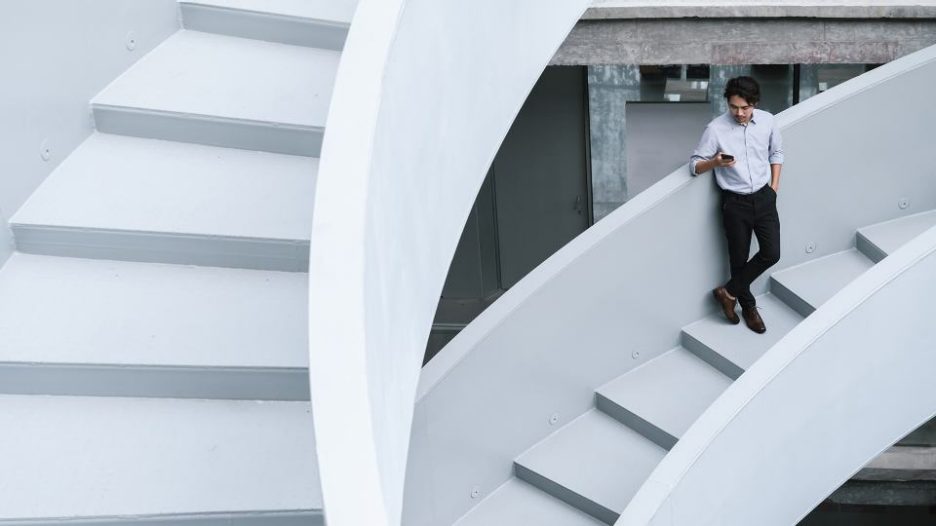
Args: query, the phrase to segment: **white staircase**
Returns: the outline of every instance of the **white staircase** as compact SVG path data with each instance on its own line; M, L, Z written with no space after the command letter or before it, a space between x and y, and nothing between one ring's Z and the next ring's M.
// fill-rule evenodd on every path
M457 522L459 526L504 526L522 523L549 523L549 516L560 512L568 516L565 525L613 524L652 470L686 430L725 389L794 326L851 281L922 231L936 224L936 210L858 229L856 244L858 248L823 257L771 274L770 292L757 298L768 329L762 336L725 321L720 312L682 328L681 345L597 389L595 408L536 444L514 461L514 478L494 492ZM549 506L541 504L544 492L556 500ZM530 487L519 489L524 484L540 489L539 495Z
M316 170L330 97L341 49L355 5L355 1L207 0L180 2L183 28L90 101L97 131L62 163L10 221L18 250L0 271L0 478L0 523L49 524L71 519L86 524L322 524L323 516L316 462L307 371L307 266Z

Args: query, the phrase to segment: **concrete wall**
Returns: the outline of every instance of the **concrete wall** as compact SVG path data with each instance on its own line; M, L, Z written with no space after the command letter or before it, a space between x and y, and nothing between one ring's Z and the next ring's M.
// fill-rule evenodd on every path
M0 262L5 261L11 239L6 222L53 169L93 131L89 100L132 64L179 28L176 0L31 0L4 4L0 25L0 105L4 125L0 127L0 211L4 226L0 230Z
M638 66L628 65L589 66L587 76L589 103L589 119L593 209L594 221L600 220L626 201L629 195L627 165L626 103L640 98L640 74Z
M674 17L652 19L645 18L586 20L580 21L551 62L556 65L605 64L712 64L735 65L741 64L884 63L936 43L936 11L927 19L837 19L779 18L737 18L730 11L721 15L709 13L717 18L679 18L679 10ZM844 10L861 10L843 6Z

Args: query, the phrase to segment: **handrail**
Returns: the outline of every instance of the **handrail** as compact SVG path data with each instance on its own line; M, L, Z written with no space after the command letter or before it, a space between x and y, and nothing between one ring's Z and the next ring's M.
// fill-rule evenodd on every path
M318 175L311 243L310 274L310 376L318 458L327 522L332 526L392 526L400 523L404 478L415 395L423 354L443 282L461 232L490 162L527 94L558 47L588 5L588 0L566 0L548 5L532 0L505 2L497 0L361 0L344 48L331 104Z
M615 525L696 526L746 524L785 525L797 523L836 488L886 448L936 414L936 395L931 388L931 373L936 367L936 324L932 324L930 302L936 290L936 226L868 270L788 333L713 403L655 469Z

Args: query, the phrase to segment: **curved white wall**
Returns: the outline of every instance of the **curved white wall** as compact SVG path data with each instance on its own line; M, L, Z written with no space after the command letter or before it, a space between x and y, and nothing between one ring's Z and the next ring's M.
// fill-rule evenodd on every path
M318 176L310 267L310 372L318 454L327 521L333 526L388 525L400 523L404 476L415 395L424 349L444 279L467 216L488 167L520 106L548 61L590 2L586 0L567 0L546 5L534 0L499 1L361 0L345 46L333 97Z
M67 0L32 0L24 2L6 2L0 19L0 105L3 122L0 131L0 266L5 260L13 242L6 222L55 167L93 131L89 101L112 80L179 28L176 0ZM48 162L41 157L40 148L44 143L50 145L51 153ZM127 40L131 33L136 44L133 50L128 49Z
M594 388L678 344L679 328L712 312L710 289L728 274L716 207L718 197L710 175L692 179L683 167L620 208L548 259L474 321L424 369L416 410L407 485L407 524L447 524L477 502L468 496L475 486L484 495L511 476L511 460L554 429L548 420L558 414L561 425L593 406ZM781 268L853 247L856 228L902 215L936 208L936 187L928 129L936 112L936 101L921 97L921 87L936 83L936 49L927 49L879 68L798 105L779 116L785 139L786 162L778 204L783 228ZM897 207L902 197L911 199L907 211ZM817 248L809 255L804 248L811 243ZM763 278L755 287L765 290Z
M825 304L789 333L736 382L703 415L657 467L616 524L622 526L790 525L798 522L847 479L892 444L936 414L936 390L932 389L932 371L936 370L936 325L932 321L932 299L936 292L936 227L880 262Z

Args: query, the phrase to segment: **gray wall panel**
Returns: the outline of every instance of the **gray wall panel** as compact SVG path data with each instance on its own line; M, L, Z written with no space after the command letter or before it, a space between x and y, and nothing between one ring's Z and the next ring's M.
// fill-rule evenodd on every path
M711 116L709 103L632 103L627 105L626 128L627 140L627 177L628 188L632 195L640 193L685 163L696 145Z

